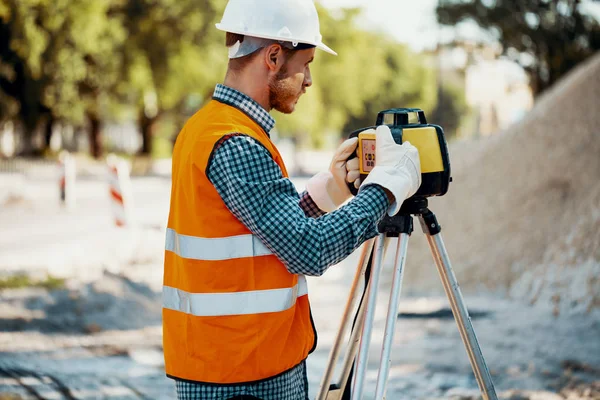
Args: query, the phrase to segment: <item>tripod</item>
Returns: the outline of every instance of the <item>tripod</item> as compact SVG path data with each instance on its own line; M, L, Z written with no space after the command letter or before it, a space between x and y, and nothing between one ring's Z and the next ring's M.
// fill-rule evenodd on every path
M480 348L440 233L441 229L436 217L428 208L427 198L414 198L405 202L397 215L393 217L385 217L379 224L379 235L364 244L357 270L336 339L330 353L328 362L318 395L316 400L362 400L367 369L368 353L371 337L376 305L376 298L385 250L393 238L397 238L397 247L394 262L394 271L376 387L375 400L384 400L391 361L391 350L397 317L398 307L409 238L413 230L412 214L418 216L421 226L426 237L435 262L475 376L484 400L497 400L493 383ZM330 384L340 352L342 342L349 325L356 301L360 296L360 302L355 317L339 379L336 383ZM359 297L359 282L364 279L366 283L362 293ZM354 374L351 387L347 386Z

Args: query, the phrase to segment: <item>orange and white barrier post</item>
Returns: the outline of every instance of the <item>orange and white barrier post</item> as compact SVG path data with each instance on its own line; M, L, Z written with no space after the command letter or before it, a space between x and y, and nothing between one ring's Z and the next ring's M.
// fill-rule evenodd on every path
M68 152L64 151L59 154L59 187L61 204L67 207L67 209L73 209L75 206L75 199L76 167L74 159Z
M132 206L131 184L129 167L126 161L114 155L108 155L107 160L109 174L108 178L109 186L110 199L116 226L120 227L131 226L133 221L131 216Z

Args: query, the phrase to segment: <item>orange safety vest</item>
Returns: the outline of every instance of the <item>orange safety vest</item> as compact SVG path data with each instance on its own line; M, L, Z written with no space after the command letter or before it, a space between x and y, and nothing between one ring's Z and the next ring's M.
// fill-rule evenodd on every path
M171 202L166 241L163 296L163 341L166 372L171 378L210 383L225 384L251 382L273 377L294 367L303 361L316 345L316 335L311 316L305 277L290 273L281 261L229 211L205 173L214 147L222 137L231 133L242 133L255 139L265 146L281 169L284 176L289 176L280 155L264 130L248 116L238 109L212 100L188 121L178 137L173 154Z

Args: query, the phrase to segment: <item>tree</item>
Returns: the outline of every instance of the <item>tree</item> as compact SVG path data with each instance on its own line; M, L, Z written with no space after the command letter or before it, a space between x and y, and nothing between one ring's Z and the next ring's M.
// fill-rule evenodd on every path
M129 94L135 96L135 101L138 112L138 121L143 140L142 154L152 154L152 142L160 118L167 113L179 110L184 107L190 95L199 94L204 98L209 96L216 82L225 75L224 38L213 26L224 10L225 2L217 0L126 0L123 7L119 11L123 15L128 38L123 51L126 56L126 68L123 84Z
M381 37L381 45L384 51L384 55L380 61L386 68L386 73L382 80L378 82L377 89L374 94L366 99L362 112L352 115L348 120L343 132L348 132L362 127L374 125L378 113L386 109L404 107L414 107L429 110L436 104L435 70L425 67L424 60L418 55L414 54L403 45L393 42L384 41Z
M18 119L24 123L29 150L35 132L45 128L47 142L50 137L52 122L56 120L78 125L86 124L90 133L91 153L98 158L102 154L101 137L102 123L106 120L137 118L143 139L142 153L151 155L153 138L160 122L161 129L175 129L183 117L210 99L215 83L223 79L227 60L223 33L214 28L227 2L220 0L0 0L0 118ZM278 128L283 135L308 138L312 144L321 144L329 132L346 132L373 120L380 109L401 106L430 107L435 103L435 84L430 70L424 67L421 58L411 53L405 46L394 43L381 34L364 31L357 21L359 9L345 10L335 17L323 7L319 9L324 40L340 53L338 58L319 51L312 69L315 83L298 105L298 111L292 115L278 117Z
M470 19L492 34L503 45L503 53L509 58L522 65L529 75L532 89L535 94L539 94L554 83L563 75L576 65L600 49L600 24L593 16L584 14L581 0L440 0L436 11L439 23L446 25L454 25Z
M34 154L32 139L37 131L45 127L47 141L49 128L54 120L64 120L81 125L90 113L90 105L97 105L103 88L112 83L118 75L108 73L110 64L115 72L119 61L114 51L116 45L124 36L118 19L109 18L108 11L114 0L95 2L83 0L1 0L0 5L0 89L5 95L14 99L18 105L16 116L24 126L25 140L25 153Z
M327 9L320 8L319 12L323 41L339 53L337 57L320 52L316 53L315 63L311 68L313 79L313 87L309 88L306 96L300 100L297 111L289 116L277 116L277 127L285 135L291 135L305 143L309 141L317 145L323 144L324 135L329 132L344 136L357 128L374 124L377 112L386 108L405 106L431 107L435 102L435 81L432 70L425 68L422 59L408 50L406 46L391 41L382 34L363 30L357 21L360 9L344 9L336 19Z

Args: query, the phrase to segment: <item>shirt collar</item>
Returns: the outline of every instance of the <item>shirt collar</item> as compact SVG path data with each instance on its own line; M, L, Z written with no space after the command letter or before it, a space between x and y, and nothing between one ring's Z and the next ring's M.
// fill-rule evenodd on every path
M275 121L263 107L250 97L239 91L221 84L217 84L213 95L213 99L225 104L238 108L256 122L268 135L275 125Z

